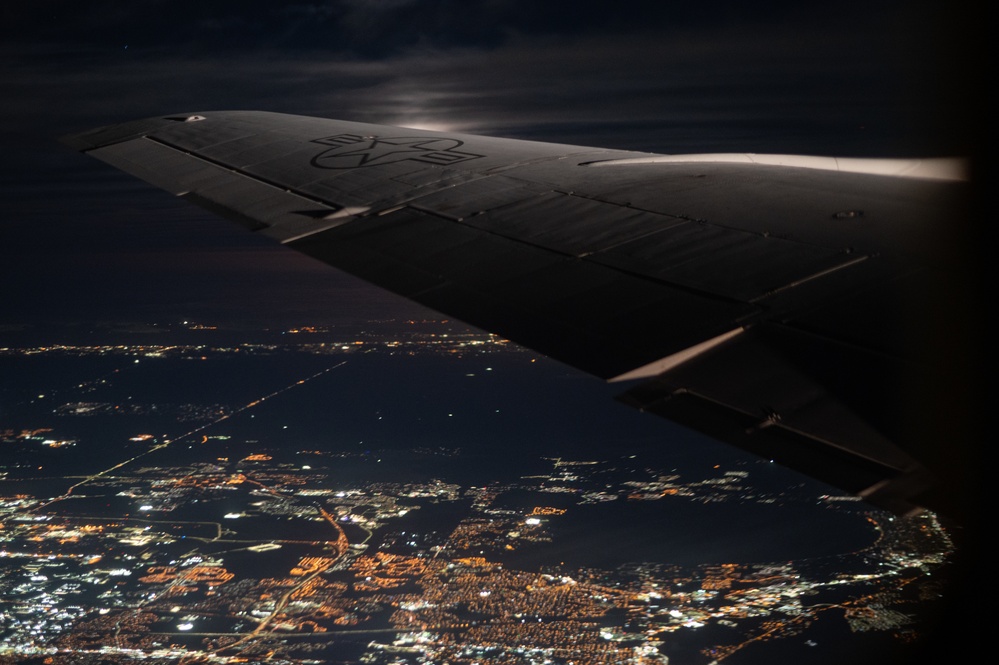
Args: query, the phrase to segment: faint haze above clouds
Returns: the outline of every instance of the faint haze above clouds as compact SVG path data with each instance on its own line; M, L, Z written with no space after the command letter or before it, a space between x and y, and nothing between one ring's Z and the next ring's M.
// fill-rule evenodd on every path
M778 0L749 4L732 0L693 2L528 2L521 0L341 0L288 4L261 2L40 2L4 9L5 92L4 115L17 125L69 130L161 113L232 108L253 108L665 152L705 149L873 154L933 149L915 98L930 104L939 64L929 57L920 65L921 33L932 31L934 16L915 2L832 2L813 7Z

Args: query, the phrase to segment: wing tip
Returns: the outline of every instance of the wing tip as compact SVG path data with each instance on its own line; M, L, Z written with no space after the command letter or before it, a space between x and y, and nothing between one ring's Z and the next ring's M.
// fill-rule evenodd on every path
M71 133L59 137L60 142L79 152L85 152L146 135L164 127L180 122L192 122L206 120L220 112L203 112L177 113L151 117L98 127L80 132Z

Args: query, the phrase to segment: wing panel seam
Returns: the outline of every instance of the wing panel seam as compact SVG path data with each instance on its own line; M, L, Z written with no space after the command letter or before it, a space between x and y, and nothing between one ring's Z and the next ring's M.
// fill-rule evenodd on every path
M158 144L197 160L224 170L237 176L258 182L286 193L294 194L299 197L327 207L342 208L339 204L316 197L285 185L254 174L249 173L220 161L200 155L192 151L185 149L153 136L146 135L142 138Z

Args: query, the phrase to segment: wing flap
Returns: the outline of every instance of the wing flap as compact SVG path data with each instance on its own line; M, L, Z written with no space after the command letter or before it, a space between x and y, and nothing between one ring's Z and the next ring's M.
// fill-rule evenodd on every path
M924 465L893 443L902 436L905 424L884 418L884 412L869 413L878 396L900 393L898 387L885 385L885 376L901 376L904 371L887 358L863 353L800 331L773 324L762 324L731 338L649 382L634 387L620 397L623 402L692 427L852 493L863 495L875 504L901 514L916 509L909 497L932 487L932 480ZM834 387L847 378L855 394L849 403L842 401Z

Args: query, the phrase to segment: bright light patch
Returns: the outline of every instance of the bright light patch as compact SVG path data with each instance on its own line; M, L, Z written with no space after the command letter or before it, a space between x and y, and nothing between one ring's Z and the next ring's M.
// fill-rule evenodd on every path
M440 132L452 132L456 131L454 126L445 122L433 121L421 121L416 121L399 123L406 128Z

